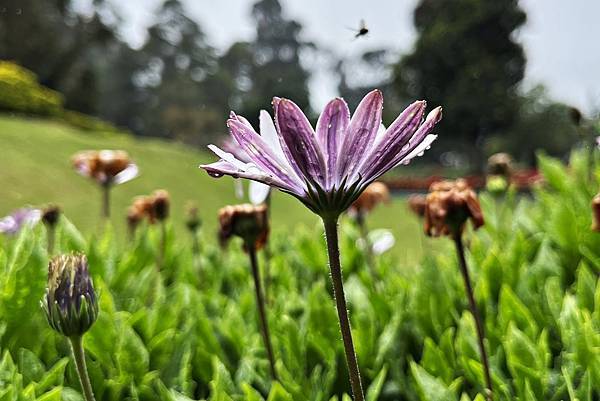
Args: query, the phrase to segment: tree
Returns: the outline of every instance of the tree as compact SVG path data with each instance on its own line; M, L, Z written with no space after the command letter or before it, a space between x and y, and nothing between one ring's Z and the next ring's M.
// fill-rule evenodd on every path
M509 131L518 117L519 105L518 85L524 76L525 60L523 49L514 39L514 32L526 21L526 15L520 8L517 0L480 1L476 0L421 0L414 14L414 23L419 35L412 53L402 58L395 68L395 86L402 95L413 99L418 98L425 99L433 106L440 105L444 106L444 117L437 131L441 133L438 145L432 148L433 153L439 155L440 150L453 150L466 156L474 168L482 168L484 158L481 150L486 138Z
M105 48L116 40L112 26L107 25L100 16L111 12L110 6L99 0L94 1L91 15L82 16L74 11L71 0L50 0L46 1L24 0L5 0L2 5L3 11L0 15L0 59L12 60L36 73L43 85L62 92L66 98L66 104L69 108L94 114L97 93L90 89L95 89L96 74L91 56L95 50ZM85 99L80 94L86 94Z
M221 66L227 70L230 77L229 80L233 85L230 104L238 106L237 110L252 121L257 121L260 109L270 109L271 100L273 96L285 97L293 100L305 111L309 111L308 72L302 65L301 60L302 52L313 47L313 45L300 39L301 26L298 22L284 18L282 7L278 0L260 0L252 7L252 16L256 24L256 38L250 43L241 42L235 43L221 59Z
M212 98L213 93L205 90L217 67L214 49L207 44L205 36L198 24L187 16L185 9L179 0L166 0L156 13L157 20L148 30L149 37L140 51L143 59L147 60L144 68L135 74L138 83L143 89L146 99L146 111L143 115L143 126L141 131L145 135L160 136L178 139L189 143L204 144L223 130L219 111L223 108L215 104Z

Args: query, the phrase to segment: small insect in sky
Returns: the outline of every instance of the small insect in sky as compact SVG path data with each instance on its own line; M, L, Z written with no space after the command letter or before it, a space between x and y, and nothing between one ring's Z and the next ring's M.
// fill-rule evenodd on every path
M363 18L360 22L360 26L355 35L355 39L360 37L365 36L368 34L369 30L366 26L364 19Z

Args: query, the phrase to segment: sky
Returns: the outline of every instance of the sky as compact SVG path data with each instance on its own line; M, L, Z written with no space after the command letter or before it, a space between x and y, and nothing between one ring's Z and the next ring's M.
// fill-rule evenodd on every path
M600 14L600 0L521 0L520 4L527 13L528 19L526 24L516 35L524 47L527 55L527 64L524 88L529 88L537 84L544 84L552 98L576 106L586 113L598 112L600 108L600 24L597 19ZM415 39L415 32L412 25L412 13L417 0L281 0L286 17L295 19L303 24L303 38L312 41L339 56L345 57L359 54L366 50L387 47L399 55L409 52ZM182 0L191 16L200 23L212 45L223 51L232 43L239 40L251 40L254 35L254 27L249 13L254 0ZM140 45L144 39L144 27L151 23L154 12L161 0L111 0L124 18L126 26L123 30L123 36L134 45ZM310 85L312 106L318 110L332 97L336 95L336 82L323 65L317 63L315 75ZM349 28L358 28L361 19L365 20L370 30L368 37L352 40L353 33Z

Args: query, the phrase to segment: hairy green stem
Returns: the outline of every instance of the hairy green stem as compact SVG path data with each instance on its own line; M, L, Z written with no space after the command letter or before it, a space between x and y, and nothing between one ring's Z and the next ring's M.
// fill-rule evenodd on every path
M109 184L105 184L103 185L102 186L102 215L103 219L108 220L110 217L110 193L111 185Z
M269 329L265 306L265 302L263 294L258 263L256 253L256 248L254 244L246 244L246 249L248 253L250 261L255 288L256 299L259 316L261 331L269 362L272 377L274 380L278 380L275 366L275 361L271 342Z
M484 372L486 382L486 386L488 391L487 395L487 399L491 401L493 392L492 387L492 382L488 358L484 341L485 337L483 324L476 304L466 261L464 247L462 240L461 234L457 232L453 237L465 286L466 291L468 298L470 311L474 318L478 337L478 341Z
M342 336L346 359L353 396L355 401L364 401L364 396L358 364L354 348L350 324L345 297L343 285L343 277L339 252L339 244L337 226L337 217L335 218L323 218L329 258L329 265L334 293L340 328Z
M83 338L80 336L73 336L69 338L71 344L73 355L75 362L77 372L80 382L85 400L88 401L95 401L92 389L87 370L85 359L85 355L83 345Z

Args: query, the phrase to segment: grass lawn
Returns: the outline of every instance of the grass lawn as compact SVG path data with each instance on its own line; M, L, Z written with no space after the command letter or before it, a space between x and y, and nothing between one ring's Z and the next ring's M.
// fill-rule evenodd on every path
M227 177L216 180L197 168L200 163L214 160L213 155L183 145L154 139L141 139L122 134L81 131L62 124L45 120L25 119L20 117L0 116L0 147L2 154L0 165L0 217L23 205L39 205L55 203L61 206L67 216L84 233L91 234L99 227L100 193L95 183L75 173L70 164L70 156L81 149L122 149L128 151L140 168L141 175L132 181L117 187L112 192L112 223L124 236L126 209L134 196L146 194L160 188L168 190L171 195L173 223L177 231L184 231L183 219L185 202L193 200L199 205L201 216L204 222L205 238L212 238L216 228L216 212L223 205L240 202L234 195L232 179ZM370 228L388 228L393 230L397 240L394 252L401 262L413 262L419 258L428 242L423 236L419 221L409 213L403 200L399 197L389 206L383 206L372 215L369 222ZM299 225L318 225L318 219L293 198L277 192L272 202L273 231L292 235Z

